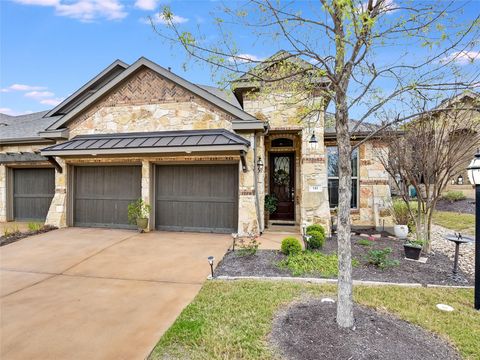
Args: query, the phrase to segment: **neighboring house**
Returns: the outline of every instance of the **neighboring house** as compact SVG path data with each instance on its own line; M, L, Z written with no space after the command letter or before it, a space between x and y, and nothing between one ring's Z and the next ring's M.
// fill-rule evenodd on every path
M279 201L277 212L271 215L271 221L288 225L321 223L330 228L331 210L336 206L338 181L335 164L336 158L335 133L330 120L326 125L324 111L312 122L299 121L300 103L297 107L284 104L274 92L262 97L255 94L258 86L250 82L247 77L240 78L231 92L193 84L145 58L141 58L130 66L117 60L52 110L23 116L1 116L0 122L0 221L23 220L40 220L56 226L128 227L127 205L139 197L152 205L150 228L158 230L254 233L264 231L264 197L266 193L275 194ZM383 224L380 209L389 197L388 177L374 155L375 141L367 141L355 151L352 208L354 225L370 226ZM366 134L367 128L359 127L354 142ZM329 100L317 95L312 99L326 106ZM329 85L324 79L318 79L318 90ZM289 58L302 66L312 66L302 60ZM316 145L310 143L313 133L319 141ZM283 58L284 51L269 59Z

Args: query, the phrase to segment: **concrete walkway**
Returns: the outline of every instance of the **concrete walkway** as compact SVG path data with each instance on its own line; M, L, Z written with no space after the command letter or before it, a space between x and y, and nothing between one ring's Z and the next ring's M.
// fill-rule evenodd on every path
M0 337L0 359L144 359L164 332L172 323L186 305L195 297L210 272L206 256L213 255L219 262L231 243L230 235L156 232L145 234L124 230L68 228L30 237L0 248Z

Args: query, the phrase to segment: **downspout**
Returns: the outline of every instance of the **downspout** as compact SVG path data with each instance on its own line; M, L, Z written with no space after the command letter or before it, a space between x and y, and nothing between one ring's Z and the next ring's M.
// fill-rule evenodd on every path
M258 160L257 153L257 141L256 132L254 132L254 144L253 148L254 156L254 164L253 168L254 174L254 183L255 199L255 203L257 220L259 227L259 231L261 235L265 228L264 222L260 215L261 215L260 206L260 202L258 190L258 169L256 165ZM269 127L267 122L264 126L264 130L261 136L265 136L268 132Z

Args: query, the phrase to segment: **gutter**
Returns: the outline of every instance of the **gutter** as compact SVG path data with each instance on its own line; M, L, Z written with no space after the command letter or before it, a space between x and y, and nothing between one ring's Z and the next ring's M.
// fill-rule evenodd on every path
M254 183L255 197L255 201L257 220L259 227L259 231L261 235L264 231L265 225L260 215L261 214L260 207L260 201L258 191L258 170L256 166L257 158L257 152L256 131L254 134L253 150L254 152L254 164L253 168L254 174ZM268 133L269 129L269 124L264 122L263 126L263 130L262 136L264 136Z

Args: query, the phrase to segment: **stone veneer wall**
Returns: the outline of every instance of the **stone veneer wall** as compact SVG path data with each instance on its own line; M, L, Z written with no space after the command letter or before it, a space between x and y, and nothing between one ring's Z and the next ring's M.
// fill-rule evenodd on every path
M301 120L303 104L295 101L285 93L279 94L271 93L262 96L261 93L245 93L243 99L244 109L261 120L269 121L271 133L279 136L282 132L286 134L297 133L301 142L298 150L299 164L296 168L298 179L297 183L296 206L297 214L300 214L296 221L299 225L317 223L324 225L329 232L330 228L330 215L328 199L328 186L326 174L325 147L323 142L324 128L324 115L306 120ZM315 148L309 145L309 140L314 130L318 143ZM323 97L316 97L312 101L319 103L323 102Z
M368 141L360 146L359 151L359 197L359 210L353 214L352 219L354 225L374 225L377 227L392 225L392 221L386 210L391 200L388 174L378 160L376 148L383 146L376 141Z

